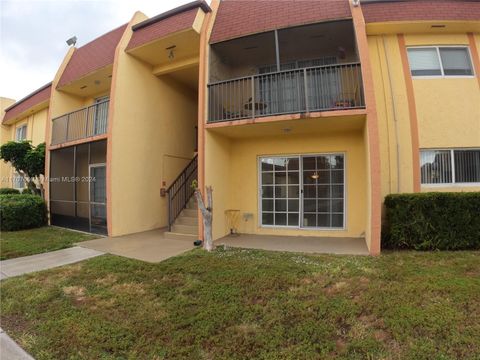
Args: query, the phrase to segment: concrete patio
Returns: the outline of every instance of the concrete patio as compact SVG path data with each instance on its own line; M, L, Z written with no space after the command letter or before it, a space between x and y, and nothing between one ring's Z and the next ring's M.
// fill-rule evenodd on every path
M232 235L224 237L215 241L216 246L225 244L226 246L277 251L297 252L308 253L318 253L356 255L368 255L369 253L367 246L363 238L354 238L314 237L290 236L256 235L244 234Z
M108 237L82 242L76 245L86 248L135 259L154 263L162 261L190 250L194 248L192 239L172 239L165 237L165 229L157 229L149 231L121 236L115 237Z

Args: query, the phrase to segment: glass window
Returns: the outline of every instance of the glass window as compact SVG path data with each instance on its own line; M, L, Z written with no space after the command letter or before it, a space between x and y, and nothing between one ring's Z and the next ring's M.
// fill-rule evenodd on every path
M440 64L436 48L412 48L408 49L408 55L410 66L411 72L413 76L435 76L442 75Z
M12 184L13 182L13 188L17 189L21 189L25 188L25 181L23 177L19 174L16 172L14 172L13 178Z
M303 210L302 227L333 228L342 228L344 225L344 170L344 158L343 154L336 154L332 155L324 155L302 156L303 174Z
M422 150L420 154L421 180L421 184L441 184L464 183L480 183L480 149L455 149L453 150Z
M342 228L344 224L344 157L341 153L331 155L319 155L288 157L269 157L260 159L261 203L261 225L324 228Z
M473 75L472 65L471 65L469 53L467 48L460 48L448 47L446 48L440 48L440 54L443 67L444 75L461 75L459 76Z
M469 76L473 75L473 68L469 52L467 47L450 47L412 47L407 49L411 72L412 76Z
M451 161L450 156L450 151L446 150L423 150L420 157L421 175L421 180L422 184L434 184L451 183L452 181Z
M262 215L261 217L262 225L277 226L299 226L299 195L300 197L299 184L300 173L299 170L299 157L268 157L260 159L261 167L260 165L261 195L262 200L261 203Z
M480 183L480 150L454 150L455 182L460 183Z
M21 141L26 140L26 137L27 127L28 126L24 125L17 128L16 129L16 138L15 136L16 141Z

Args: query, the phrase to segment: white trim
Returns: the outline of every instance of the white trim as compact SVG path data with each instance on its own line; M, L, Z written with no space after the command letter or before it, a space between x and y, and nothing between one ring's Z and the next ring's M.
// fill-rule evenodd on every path
M431 184L427 183L425 184L421 184L422 189L423 188L450 188L469 187L480 187L480 182L474 182L470 183L441 183Z
M435 48L436 50L440 66L441 75L413 75L410 65L410 61L409 64L410 74L413 79L442 79L449 78L447 79L456 78L476 78L476 74L474 64L472 58L471 51L469 45L462 44L460 45L416 45L406 46L407 54L408 59L408 49L418 49ZM467 50L472 75L445 75L444 72L443 64L440 53L440 48L463 48Z

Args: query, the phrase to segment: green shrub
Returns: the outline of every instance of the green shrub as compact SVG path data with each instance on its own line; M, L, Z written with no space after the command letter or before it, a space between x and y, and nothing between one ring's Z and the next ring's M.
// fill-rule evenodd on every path
M18 189L10 188L0 188L0 195L11 194L20 194L20 191Z
M42 198L36 195L24 194L14 195L11 194L7 195L0 195L0 222L2 231L11 231L38 227L46 225L47 221L47 215L45 202Z
M449 193L433 192L431 193L401 194L390 195L385 198L386 216L386 224L382 236L382 247L392 249L439 250L480 250L480 192L471 192Z

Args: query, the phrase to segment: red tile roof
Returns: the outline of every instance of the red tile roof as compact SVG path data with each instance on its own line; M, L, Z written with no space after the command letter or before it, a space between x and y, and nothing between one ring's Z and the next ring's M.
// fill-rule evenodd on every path
M45 101L49 100L51 91L51 83L48 83L30 94L22 99L16 102L7 108L5 110L5 114L3 118L2 123L14 118L25 111Z
M475 1L447 0L419 0L415 1L388 2L368 3L361 4L365 20L368 23L376 22L395 21L430 20L473 20L480 21L480 2Z
M270 0L225 0L220 3L210 39L210 43L213 43L275 29L330 20L350 18L351 14L348 0L278 0L274 1Z
M57 87L61 87L71 82L108 65L113 64L116 46L117 46L128 24L126 24L103 35L79 48L75 50L60 79Z
M180 13L149 25L135 30L129 43L126 49L127 50L134 48L159 38L164 37L175 32L187 29L192 26L198 10L198 7L184 12Z

